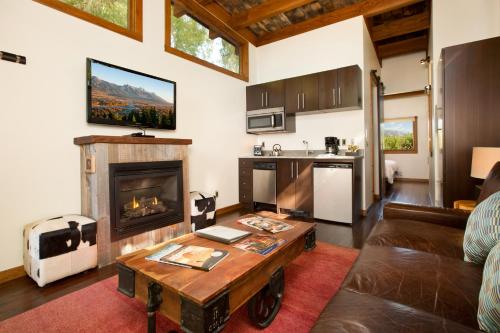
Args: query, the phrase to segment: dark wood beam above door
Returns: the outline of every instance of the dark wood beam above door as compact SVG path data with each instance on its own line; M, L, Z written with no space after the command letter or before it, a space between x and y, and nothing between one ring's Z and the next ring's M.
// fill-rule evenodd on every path
M259 22L263 20L283 13L296 8L304 6L314 1L315 0L278 0L270 1L268 0L259 5L253 7L237 15L234 15L230 23L233 28L237 30L248 26L254 23Z
M428 47L428 36L422 36L395 42L381 45L377 46L377 49L379 58L385 58L402 54L420 51L426 51Z
M374 16L382 13L424 1L425 0L366 0L320 15L308 20L287 26L282 29L267 34L257 39L257 46L264 45L299 34L352 18L361 15L368 17Z
M419 14L396 20L392 21L379 25L373 27L371 31L372 40L375 42L393 37L399 36L414 32L428 29L430 26L430 15L428 11L423 13Z

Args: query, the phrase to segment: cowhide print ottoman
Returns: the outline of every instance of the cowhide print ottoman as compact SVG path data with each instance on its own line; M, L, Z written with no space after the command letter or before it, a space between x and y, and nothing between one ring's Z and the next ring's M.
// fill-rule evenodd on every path
M97 226L95 221L89 218L78 215L66 215L38 221L25 226L23 233L24 243L24 249L23 254L25 271L41 287L48 283L52 282L70 275L78 273L97 266L97 253L96 236Z
M210 195L202 192L195 191L190 193L191 209L191 219L192 231L194 231L205 228L212 225L216 223L215 213L216 207L216 199L214 195Z

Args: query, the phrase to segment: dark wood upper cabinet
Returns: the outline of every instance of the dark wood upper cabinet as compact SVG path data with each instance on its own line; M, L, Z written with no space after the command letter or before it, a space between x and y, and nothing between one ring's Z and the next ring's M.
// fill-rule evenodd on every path
M247 87L247 111L266 108L285 107L285 112L293 114L305 112L310 113L330 111L342 111L358 109L362 107L362 73L358 65L348 67L281 80Z
M362 106L362 84L361 69L357 66L351 66L338 69L322 72L318 74L319 86L319 110L335 109L338 111L361 108Z
M318 74L311 74L303 76L291 78L285 80L285 111L288 113L294 113L308 111L313 111L318 109Z
M284 106L284 81L280 80L251 86L247 86L246 90L247 104L247 111L254 110L269 108L280 107Z
M357 66L349 66L337 70L337 108L343 109L348 108L361 108L362 104L362 84L361 69Z
M330 70L318 74L319 100L318 106L320 110L328 109L332 109L337 107L337 70Z

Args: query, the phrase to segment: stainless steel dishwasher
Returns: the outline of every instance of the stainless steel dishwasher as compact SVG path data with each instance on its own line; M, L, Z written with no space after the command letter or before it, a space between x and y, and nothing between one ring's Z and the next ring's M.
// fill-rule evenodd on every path
M271 204L276 205L276 163L272 162L254 162L253 171L253 201L257 203Z

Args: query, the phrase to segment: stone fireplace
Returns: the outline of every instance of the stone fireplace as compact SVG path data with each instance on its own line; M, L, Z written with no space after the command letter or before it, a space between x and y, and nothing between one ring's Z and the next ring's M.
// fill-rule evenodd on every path
M81 156L81 214L97 220L97 241L98 263L100 267L110 264L118 256L177 237L190 231L189 188L187 148L192 140L184 139L136 138L127 136L122 137L108 136L75 137L74 143L80 146Z

